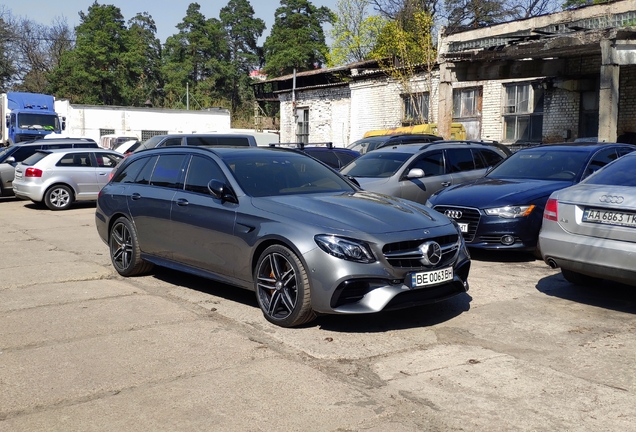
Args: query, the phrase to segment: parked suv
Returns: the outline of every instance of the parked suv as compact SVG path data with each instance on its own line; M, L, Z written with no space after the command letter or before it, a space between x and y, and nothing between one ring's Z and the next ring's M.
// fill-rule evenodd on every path
M324 143L307 143L309 144L300 143L280 144L281 147L288 146L295 146L295 148L313 157L326 164L337 171L353 160L360 156L360 152L340 147L334 147L331 142L326 142ZM278 146L275 144L270 144L270 146Z
M382 148L362 155L341 170L342 175L355 178L363 189L395 196L425 204L430 195L446 187L483 176L489 167L494 166L507 157L504 151L495 146L474 142L452 141L435 141L428 144L407 144Z
M96 200L100 190L109 181L109 176L115 166L123 159L123 155L115 151L103 149L77 149L68 149L39 150L16 166L13 187L16 197L31 200L36 203L44 203L50 210L64 210L70 207L74 201Z
M160 135L154 136L143 142L133 151L136 152L147 149L161 147L186 145L195 146L221 146L244 147L254 147L258 145L254 136L249 134L221 133L210 133L208 134L176 134Z
M63 148L98 148L97 142L89 138L56 138L54 139L42 139L34 141L27 141L17 143L0 151L0 196L8 196L13 195L13 185L15 166L39 150L43 149L45 150Z
M445 216L416 203L361 190L337 172L300 151L280 148L247 148L182 146L156 149L132 154L116 167L112 180L103 189L98 198L95 219L98 234L109 247L112 264L121 276L135 276L149 271L154 263L255 291L257 301L266 319L278 325L288 327L307 323L320 314L371 313L439 301L467 291L470 262L459 228Z
M413 143L417 143L421 144L428 143L435 141L443 140L443 138L438 136L427 134L406 134L402 135L391 135L373 136L361 139L354 142L346 148L357 151L363 154L374 150L393 145L397 145Z

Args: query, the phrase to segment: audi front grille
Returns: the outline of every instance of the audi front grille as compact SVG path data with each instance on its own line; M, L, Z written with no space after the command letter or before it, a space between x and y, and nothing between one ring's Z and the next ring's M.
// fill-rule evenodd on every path
M434 209L459 223L464 223L468 224L468 231L463 233L464 238L466 242L472 242L478 227L480 220L480 213L478 209L465 207L453 206L435 206Z

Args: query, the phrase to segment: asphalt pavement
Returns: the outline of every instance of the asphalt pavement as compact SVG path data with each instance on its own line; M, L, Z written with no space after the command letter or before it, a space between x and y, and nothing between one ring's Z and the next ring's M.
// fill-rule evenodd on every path
M262 316L252 292L165 269L157 269L149 276L122 279L111 266L107 246L99 239L94 224L94 203L82 204L58 213L12 198L0 198L0 431L419 431L636 431L636 289L609 282L583 289L567 283L557 271L526 254L473 253L469 292L444 302L394 312L353 316L324 316L302 328L284 329L271 325Z

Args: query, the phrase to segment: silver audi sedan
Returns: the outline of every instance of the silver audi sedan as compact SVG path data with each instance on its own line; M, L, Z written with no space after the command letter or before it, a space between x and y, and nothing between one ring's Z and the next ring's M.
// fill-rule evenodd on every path
M636 267L634 257L636 257L636 153L630 153L609 164L578 184L555 192L550 196L544 211L543 222L539 237L540 247L544 261L553 268L560 268L565 279L572 283L580 285L588 285L596 283L600 278L636 286Z
M174 146L135 152L117 167L111 180L100 192L95 217L97 232L109 247L112 264L120 275L133 276L149 272L153 265L164 266L254 291L266 320L284 327L297 326L311 321L319 314L370 313L444 300L467 290L470 259L457 224L441 214L422 205L388 196L364 191L329 167L297 150L277 148L251 148Z

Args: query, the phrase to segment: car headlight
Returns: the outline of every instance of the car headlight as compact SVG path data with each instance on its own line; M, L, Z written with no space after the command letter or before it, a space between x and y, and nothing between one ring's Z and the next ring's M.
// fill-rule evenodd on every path
M527 205L523 206L509 206L501 207L497 208L485 209L485 213L490 216L498 216L502 218L516 218L528 216L532 211L535 207L535 205Z
M367 243L357 240L330 235L316 235L314 238L318 246L327 253L338 258L363 263L371 263L376 261L376 260Z
M432 208L432 204L430 200L427 199L425 203L426 206L430 208Z

